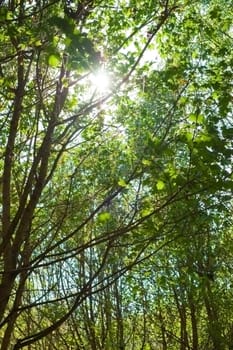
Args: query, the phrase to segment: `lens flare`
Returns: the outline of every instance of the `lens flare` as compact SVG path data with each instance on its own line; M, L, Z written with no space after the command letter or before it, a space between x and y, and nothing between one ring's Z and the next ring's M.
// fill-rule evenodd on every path
M90 78L91 82L91 83L93 86L98 92L103 93L109 90L110 86L110 80L108 75L107 72L102 69L98 71L97 72L92 74Z

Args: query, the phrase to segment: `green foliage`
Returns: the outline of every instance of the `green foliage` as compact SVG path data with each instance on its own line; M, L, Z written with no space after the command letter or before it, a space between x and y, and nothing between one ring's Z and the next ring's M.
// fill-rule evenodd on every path
M0 142L1 146L0 169L1 207L0 272L0 350L27 348L46 349L53 344L55 348L103 350L114 349L136 350L163 349L226 350L232 348L232 237L232 134L232 1L213 0L209 1L86 1L5 1L0 3ZM93 86L92 76L105 69L112 80L106 90Z

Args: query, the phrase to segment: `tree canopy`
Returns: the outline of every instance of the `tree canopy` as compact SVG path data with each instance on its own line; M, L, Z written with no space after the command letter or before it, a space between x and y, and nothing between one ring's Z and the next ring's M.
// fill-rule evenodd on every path
M233 9L231 0L107 0L40 0L34 1L10 0L0 2L0 172L1 197L0 254L0 349L135 350L229 350L233 348L232 276L232 191L233 187L232 158L233 153L232 76Z

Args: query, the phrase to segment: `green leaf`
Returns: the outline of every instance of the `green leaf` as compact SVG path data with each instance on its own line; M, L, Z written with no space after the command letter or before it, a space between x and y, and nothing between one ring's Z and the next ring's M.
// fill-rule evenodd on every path
M99 222L103 222L102 223L107 221L110 220L111 216L112 215L108 212L104 212L100 214L99 213L98 220Z
M151 161L146 159L143 159L142 162L142 164L146 166L150 166L151 165Z
M42 44L41 40L36 40L38 41L35 41L34 45L37 47L41 46Z
M142 217L144 217L150 215L152 211L152 209L148 208L146 208L141 211Z
M196 141L194 142L199 143L208 143L213 139L207 134L202 134L194 140Z
M123 180L125 179L121 179L118 181L118 185L121 187L126 187L127 185L125 181Z
M165 184L162 180L158 180L157 184L156 185L156 186L159 191L164 189L165 188Z
M53 54L49 56L48 62L51 67L57 67L60 63L60 57L57 55Z
M199 124L203 123L204 120L204 116L200 114L199 115L195 114L190 114L188 119L190 120L188 121L194 122Z
M7 11L6 16L6 20L10 20L9 21L13 19L13 15L12 11Z
M189 142L193 140L193 133L188 131L188 132L185 133L186 140Z

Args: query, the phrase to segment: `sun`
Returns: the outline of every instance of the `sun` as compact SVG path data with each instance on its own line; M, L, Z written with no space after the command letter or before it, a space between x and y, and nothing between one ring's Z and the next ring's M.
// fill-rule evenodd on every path
M96 91L100 93L104 93L108 91L110 87L110 79L108 73L103 69L101 69L91 74L90 79L91 83Z

